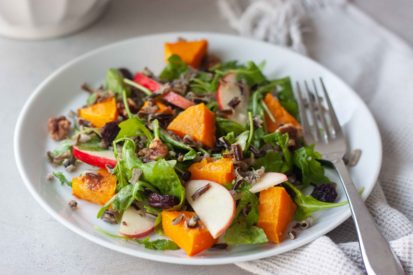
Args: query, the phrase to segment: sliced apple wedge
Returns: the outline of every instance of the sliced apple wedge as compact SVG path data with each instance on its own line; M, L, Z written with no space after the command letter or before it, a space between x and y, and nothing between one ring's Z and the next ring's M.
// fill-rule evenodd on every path
M218 88L216 96L218 105L220 110L229 109L233 109L233 114L228 117L228 118L241 124L245 125L248 119L247 112L249 93L247 89L241 89L241 87L237 80L236 73L229 73L221 79L220 84ZM239 100L234 109L233 103Z
M155 219L136 209L130 206L123 214L120 225L119 233L123 235L132 238L141 238L146 236L150 234L154 231L155 223Z
M235 202L229 191L223 186L215 182L206 180L190 180L186 186L186 197L189 203L203 223L204 223L213 238L217 238L224 233L226 229L230 226L235 216Z
M186 109L189 107L194 105L194 103L181 95L171 91L166 93L162 95L162 98L166 101L182 109ZM142 73L136 73L134 77L134 82L135 82L150 90L152 92L154 92L160 89L162 85L156 81Z
M72 152L74 157L79 160L90 165L102 168L106 168L106 166L115 167L117 162L113 152L109 150L99 151L83 150L79 148L75 145Z
M253 193L257 193L264 190L274 186L282 183L288 180L288 178L285 174L273 172L267 172L259 179L257 183L256 183L251 187L249 191Z

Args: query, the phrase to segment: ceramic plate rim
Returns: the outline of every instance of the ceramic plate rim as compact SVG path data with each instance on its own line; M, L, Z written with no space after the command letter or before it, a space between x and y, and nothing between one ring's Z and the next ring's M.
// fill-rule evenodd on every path
M23 155L20 149L20 144L23 138L21 134L23 123L28 114L28 110L33 101L38 97L45 86L57 76L76 63L109 48L118 46L136 39L142 39L159 36L172 35L176 35L176 37L185 37L185 35L212 36L218 37L233 38L250 41L255 43L268 45L268 43L238 36L222 33L200 32L166 32L134 37L100 47L79 56L73 59L57 69L38 85L34 91L29 97L22 108L17 121L14 133L14 151L17 167L20 174L26 187L38 203L55 219L72 231L95 243L107 248L126 254L139 257L145 259L168 263L190 265L213 265L226 264L260 259L280 254L298 248L323 235L329 232L344 222L350 215L350 208L346 209L339 214L336 221L313 235L308 236L287 247L279 247L278 250L272 250L260 252L248 255L220 258L183 258L167 255L153 255L136 250L110 242L88 233L67 221L48 205L46 201L42 199L40 195L34 188L23 164ZM370 111L357 93L331 71L322 65L311 59L285 48L274 45L270 45L280 50L289 52L289 54L298 55L314 65L320 66L329 73L331 77L349 90L357 101L367 109L367 114L372 123L377 138L378 148L378 165L373 174L375 180L373 184L364 190L362 198L366 199L371 192L375 185L380 171L382 160L382 143L380 134L375 120Z

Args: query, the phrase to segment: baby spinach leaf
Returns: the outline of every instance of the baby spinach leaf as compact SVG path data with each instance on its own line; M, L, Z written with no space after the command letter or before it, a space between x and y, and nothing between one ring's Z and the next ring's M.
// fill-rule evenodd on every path
M294 164L300 169L302 176L302 182L304 185L326 183L331 181L324 174L324 168L318 160L321 159L321 155L314 150L314 145L310 146L306 146L298 149L294 152Z
M260 167L264 167L266 172L275 172L284 173L288 171L289 169L288 165L284 161L280 152L272 151L268 151L263 157L259 158L257 158L254 164L254 169L259 169Z
M258 219L258 204L259 204L257 196L249 191L248 192L248 189L246 190L241 191L240 195L240 199L237 206L236 211L236 215L235 219L241 220L245 221L247 225L252 225L257 223ZM245 217L241 216L244 210L245 209L249 209L248 213Z
M220 117L216 117L216 121L217 127L221 134L222 135L224 135L228 133L233 132L237 135L245 131L245 127L242 125L234 121Z
M112 68L107 71L106 77L105 84L106 89L111 91L116 94L120 97L124 91L129 97L130 93L130 88L124 83L122 74L120 73L118 69Z
M336 203L331 203L320 201L316 199L310 195L305 195L299 189L289 182L284 183L294 194L294 200L297 206L297 210L295 214L295 218L300 221L305 219L310 216L315 212L320 210L332 208L342 206L347 204L347 201L340 202Z
M139 244L143 244L145 248L155 250L176 250L180 249L178 245L174 242L170 240L164 239L160 239L152 241L150 241L149 237L147 237L145 238L140 240L136 240Z
M259 244L268 242L265 232L260 228L256 226L252 226L245 223L234 223L229 227L224 236L224 241L229 245L252 244Z
M59 180L62 185L66 185L70 187L72 187L72 182L68 180L67 179L63 173L58 171L55 171L52 173L54 177L55 177Z
M119 126L120 130L117 136L116 135L115 141L117 141L124 138L130 137L134 137L138 135L144 135L147 139L149 144L153 139L153 134L148 130L143 121L136 117L133 117L121 122L118 126Z
M283 134L278 132L275 132L271 134L268 134L262 137L262 140L266 143L277 145L280 147L285 163L286 167L283 169L287 169L286 171L290 170L292 166L293 162L292 155L288 147L289 138L288 133Z
M188 71L188 67L186 63L177 55L173 55L168 58L168 63L161 73L159 77L161 81L171 81L178 78L184 73Z

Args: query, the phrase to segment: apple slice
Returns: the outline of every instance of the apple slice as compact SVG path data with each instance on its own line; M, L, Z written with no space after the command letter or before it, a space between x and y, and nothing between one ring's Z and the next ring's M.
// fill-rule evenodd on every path
M235 73L229 73L221 79L220 84L218 88L216 96L218 105L220 110L224 110L233 109L233 114L228 117L230 119L243 125L245 125L248 119L247 113L248 101L249 93L247 89L241 89L239 84ZM237 98L239 102L234 109L230 102Z
M251 187L249 191L253 193L257 193L264 190L279 184L288 180L288 178L285 174L272 172L267 172L259 179L257 183L256 183Z
M190 180L186 186L186 197L189 203L203 223L204 223L213 238L217 238L224 233L226 229L230 226L235 216L235 202L229 191L223 186L215 182L206 180Z
M106 166L115 167L117 162L113 152L109 150L99 151L83 150L79 148L75 145L72 152L74 157L79 160L90 165L106 169Z
M183 109L187 109L189 107L194 105L195 104L191 101L180 95L176 93L171 91L166 93L162 95L162 98L166 101L178 107ZM142 73L137 73L134 77L134 81L139 84L150 90L152 92L154 92L160 89L162 85L151 78Z
M155 219L138 210L133 207L129 207L123 214L120 225L119 233L123 235L132 238L141 238L146 236L150 234L154 231L155 223Z

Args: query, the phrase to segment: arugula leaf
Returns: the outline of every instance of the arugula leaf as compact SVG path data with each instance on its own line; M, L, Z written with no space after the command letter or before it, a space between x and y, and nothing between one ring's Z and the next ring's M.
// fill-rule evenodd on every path
M220 117L216 117L216 121L217 127L221 134L222 135L232 132L237 135L245 131L245 127L242 125L234 121Z
M288 146L289 138L288 133L284 133L284 134L278 132L274 132L274 133L263 136L262 139L265 143L271 143L279 146L281 149L285 163L286 167L283 169L287 169L286 171L290 170L292 167L293 161L291 152L289 150Z
M182 142L178 141L173 138L165 131L161 129L159 133L159 136L161 140L165 143L170 145L176 148L185 150L190 151L194 150L188 145Z
M101 145L101 140L98 136L94 135L88 142L78 144L77 147L78 148L82 150L95 151L100 151L105 150Z
M288 171L289 169L288 165L284 161L280 152L272 151L268 151L263 157L259 158L257 158L254 164L254 168L257 169L263 167L265 168L265 172L275 172L284 173Z
M320 210L332 208L342 206L347 204L347 201L340 202L336 203L331 203L320 201L316 199L310 195L305 195L297 188L289 182L284 183L294 194L294 200L297 206L297 210L295 214L295 218L300 221L305 219L310 216L315 212Z
M209 94L214 92L218 89L219 83L219 81L222 76L221 74L217 74L213 75L210 73L199 71L194 79L191 80L190 86L191 92L192 90L195 94L202 95Z
M164 239L160 239L152 241L149 240L149 236L145 238L140 240L135 240L140 244L142 244L146 247L144 248L155 250L176 250L180 249L178 245L174 242L170 240Z
M138 135L144 135L147 139L147 143L149 143L153 140L153 136L151 132L148 130L143 121L136 117L133 117L123 121L118 125L120 129L119 133L118 134L115 139L115 142L128 137L134 137Z
M52 151L51 150L50 154L53 158L57 158L69 152L71 149L73 145L73 141L70 139L65 139L59 143L59 146Z
M246 222L247 225L252 225L257 223L258 221L258 206L259 202L257 196L249 191L248 189L241 191L240 195L240 199L237 206L235 219L241 220ZM250 209L248 213L245 217L240 216L240 215L245 208L249 208Z
M54 177L55 177L59 180L62 185L66 185L70 187L72 187L72 182L66 179L65 175L61 172L57 171L55 171L52 173Z
M228 133L224 136L224 139L231 144L237 143L236 142L237 140L234 132L230 132Z
M174 166L177 161L168 161L161 159L152 162L144 163L138 158L136 156L135 149L135 145L132 140L126 139L122 149L122 159L124 161L128 178L132 176L133 169L137 168L143 171L143 175L142 176L143 180L149 183L160 191L161 194L172 195L180 199L180 206L183 202L185 197L185 190L181 183L179 178L175 171Z
M224 240L227 244L231 245L250 244L259 244L268 242L265 232L260 228L256 226L250 226L245 223L235 223L229 227L226 232L224 236Z
M129 86L125 85L124 80L123 82L123 77L119 70L112 68L107 71L106 77L105 84L106 89L111 91L116 94L120 96L125 92L128 97L130 94L130 90Z
M261 70L254 62L250 61L243 67L235 70L234 71L237 75L238 80L239 79L244 79L249 86L259 85L264 84L267 80Z
M173 55L168 58L168 63L161 73L159 77L161 81L171 81L178 78L184 73L188 71L188 67L186 63L177 55Z
M251 112L248 112L249 124L249 133L245 148L245 150L248 150L250 145L253 140L254 136L254 125L253 121L252 114Z
M302 182L304 185L326 183L331 181L324 174L324 169L321 164L318 160L321 159L321 155L314 150L314 145L310 146L305 146L298 149L294 152L294 164L300 169L302 176Z

